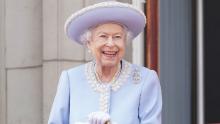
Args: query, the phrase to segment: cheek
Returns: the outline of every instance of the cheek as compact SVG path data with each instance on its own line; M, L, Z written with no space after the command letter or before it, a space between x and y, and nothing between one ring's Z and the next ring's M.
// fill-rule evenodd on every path
M120 52L119 51L120 56L124 56L126 49L124 42L123 44L122 44L119 46Z
M100 46L96 44L92 44L90 48L91 48L92 53L94 57L100 56L101 52L101 47Z

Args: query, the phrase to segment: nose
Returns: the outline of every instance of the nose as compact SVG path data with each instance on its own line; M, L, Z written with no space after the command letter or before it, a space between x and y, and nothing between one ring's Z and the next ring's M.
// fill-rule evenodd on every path
M114 44L113 38L111 37L109 37L107 41L107 44L105 45L109 46L113 46Z

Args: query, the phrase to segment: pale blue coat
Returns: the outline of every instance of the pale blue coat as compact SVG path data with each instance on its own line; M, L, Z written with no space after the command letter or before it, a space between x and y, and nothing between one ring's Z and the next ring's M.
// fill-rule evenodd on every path
M142 67L130 63L132 71L136 68L140 69L141 80L137 83L133 82L132 72L124 84L116 91L111 91L110 100L110 104L109 113L112 121L118 124L161 124L161 116L162 104L161 89L159 80L157 75L155 71ZM73 124L80 121L86 121L88 116L92 112L99 111L99 98L100 94L94 91L88 83L87 79L85 75L85 64L80 66L79 66L62 72L59 82L56 95L53 104L49 119L48 124Z

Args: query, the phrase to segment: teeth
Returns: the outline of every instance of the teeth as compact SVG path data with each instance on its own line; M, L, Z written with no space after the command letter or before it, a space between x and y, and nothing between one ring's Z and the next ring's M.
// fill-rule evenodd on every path
M102 53L110 55L114 55L118 52L110 51L105 51Z

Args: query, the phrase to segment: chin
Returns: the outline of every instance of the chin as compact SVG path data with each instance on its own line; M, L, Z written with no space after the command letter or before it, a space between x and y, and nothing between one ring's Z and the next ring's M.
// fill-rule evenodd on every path
M119 64L121 62L119 61L110 60L106 61L106 60L102 62L102 65L105 66L115 66Z

